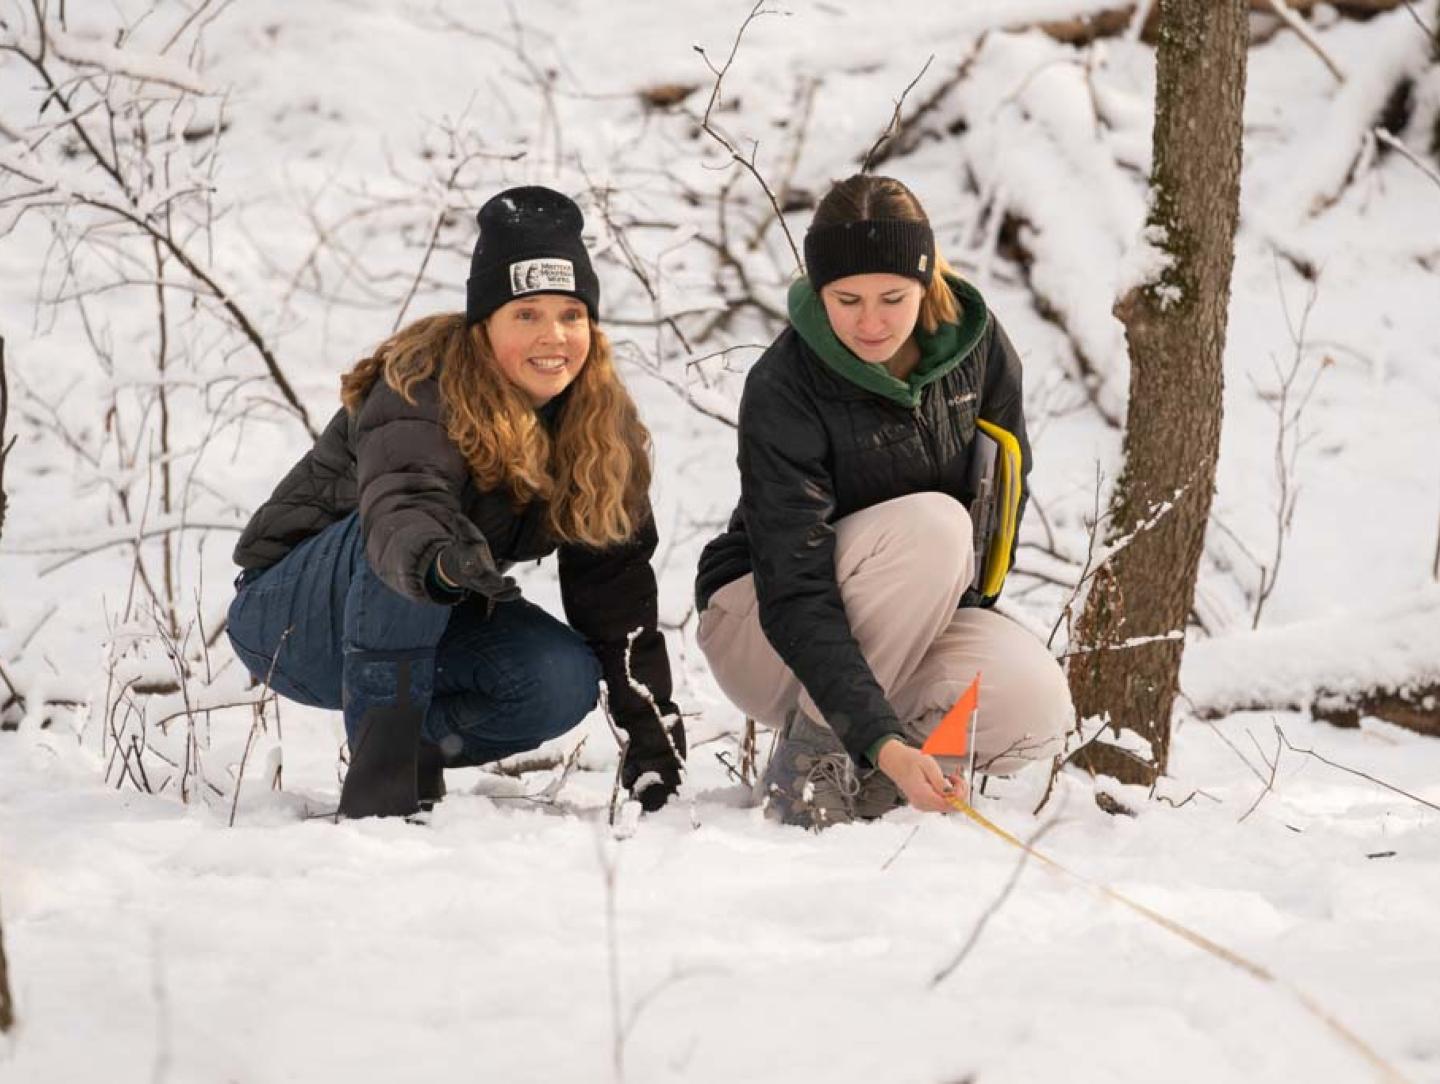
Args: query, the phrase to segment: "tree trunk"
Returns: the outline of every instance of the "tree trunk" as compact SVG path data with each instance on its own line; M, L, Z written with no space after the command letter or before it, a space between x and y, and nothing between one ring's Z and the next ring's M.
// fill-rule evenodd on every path
M1132 290L1114 308L1125 327L1132 366L1123 467L1112 498L1107 538L1112 544L1133 534L1092 587L1076 630L1079 646L1090 649L1072 660L1068 678L1081 717L1108 716L1116 734L1128 730L1149 742L1148 770L1106 743L1091 743L1083 765L1132 782L1149 783L1166 768L1183 639L1170 635L1186 626L1214 487L1222 414L1223 359L1241 167L1242 117L1248 38L1247 0L1161 0L1149 233L1170 262L1158 280Z

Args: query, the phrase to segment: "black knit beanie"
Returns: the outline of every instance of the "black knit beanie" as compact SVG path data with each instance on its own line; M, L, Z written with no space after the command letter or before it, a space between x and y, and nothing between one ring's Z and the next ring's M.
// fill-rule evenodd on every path
M929 223L895 219L868 219L810 229L805 236L804 247L808 278L817 293L827 284L850 275L873 273L889 273L917 280L927 289L933 279L935 243Z
M484 203L477 215L480 232L473 254L467 289L466 324L479 323L509 301L531 294L563 294L584 301L592 318L598 320L599 284L582 241L583 215L578 206L566 196L543 186L526 186L505 190Z

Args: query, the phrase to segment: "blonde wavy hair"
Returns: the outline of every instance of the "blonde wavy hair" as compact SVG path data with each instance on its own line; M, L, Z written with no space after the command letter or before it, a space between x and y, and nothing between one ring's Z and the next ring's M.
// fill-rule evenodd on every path
M507 490L517 508L538 500L548 503L548 528L558 540L600 548L627 540L642 526L651 478L651 438L614 367L610 342L591 319L589 354L569 389L559 424L552 435L541 422L529 401L500 372L484 324L467 325L463 313L423 317L394 334L341 378L341 398L348 412L356 414L378 378L413 405L413 386L439 370L439 390L446 433L463 454L480 488Z
M928 218L916 197L902 182L892 178L871 174L856 174L834 184L817 206L811 229L875 219L890 219L928 224ZM942 323L960 323L960 308L946 279L958 276L936 245L933 257L934 273L921 301L918 320L925 333L933 335Z

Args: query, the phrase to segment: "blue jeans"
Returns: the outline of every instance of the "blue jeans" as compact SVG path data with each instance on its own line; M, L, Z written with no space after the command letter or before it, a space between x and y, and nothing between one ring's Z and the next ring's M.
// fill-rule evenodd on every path
M358 722L370 708L399 702L418 705L423 709L422 738L438 746L450 765L480 764L525 751L570 730L596 706L601 670L597 659L577 632L524 599L498 605L487 619L483 602L469 599L455 606L412 600L394 591L376 576L366 558L357 514L353 513L301 543L273 567L242 575L228 618L228 633L235 651L251 674L287 698L310 706L342 710L353 748Z

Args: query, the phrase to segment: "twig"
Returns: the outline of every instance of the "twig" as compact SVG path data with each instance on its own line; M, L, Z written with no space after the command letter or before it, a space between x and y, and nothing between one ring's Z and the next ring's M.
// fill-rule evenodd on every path
M713 395L697 394L696 390L665 372L656 364L652 363L637 344L631 343L633 350L631 359L644 373L660 382L682 397L686 404L696 411L731 428L737 428L738 408L717 391ZM626 343L614 343L615 347L623 347Z
M1432 565L1432 578L1440 583L1440 527L1437 527L1436 549Z
M1266 795L1272 792L1281 757L1282 749L1281 738L1277 728L1277 740L1275 753L1273 759L1267 758L1257 745L1257 750L1267 763L1270 770L1269 778L1265 781L1265 785L1251 805L1239 819L1238 823L1243 823L1258 807Z
M607 957L607 970L612 1030L612 1068L617 1084L624 1083L625 1028L622 1018L622 996L616 913L616 900L618 872L618 852L607 849L607 841L597 832L596 841L597 858L600 864L604 891L604 914Z
M725 63L718 69L711 62L703 47L695 44L694 48L715 76L715 81L701 121L701 129L721 146L730 156L731 160L749 172L761 188L769 202L776 218L779 222L793 256L797 272L803 272L803 259L786 222L779 201L756 166L754 160L759 143L754 143L749 157L742 155L731 140L714 128L710 117L720 98L723 80L735 60L743 35L752 22L762 15L780 13L765 9L765 0L757 0L737 32Z
M1014 890L1031 856L1033 847L1058 821L1058 813L1044 823L1025 841L1021 856L999 894L989 904L979 918L955 956L932 977L929 985L932 990L950 976L962 963L978 942L988 923L1001 908Z
M1347 81L1345 74L1325 51L1306 22L1295 13L1284 0L1265 0L1275 13L1326 66L1338 83L1343 84Z
M1063 623L1067 628L1067 640L1072 639L1069 630L1075 604L1084 585L1098 569L1093 567L1101 522L1108 517L1109 511L1101 512L1101 495L1103 476L1099 461L1097 459L1092 517L1087 539L1086 557L1069 597L1059 613L1046 641L1047 650L1052 647L1054 639Z
M1110 540L1100 558L1090 570L1080 578L1076 590L1087 580L1106 570L1108 565L1138 538L1156 527L1175 509L1179 507L1186 493L1201 473L1198 466L1194 472L1165 499L1152 502L1146 512L1147 518L1143 519L1128 532ZM1067 617L1074 600L1073 595L1047 640L1047 647L1053 638L1061 620ZM1156 640L1167 640L1174 636L1173 630L1156 636ZM1097 649L1106 649L1109 645L1092 645ZM1099 497L1098 488L1098 467L1097 463L1097 506ZM1090 554L1087 553L1087 569L1090 563ZM1067 640L1073 643L1073 636L1068 636Z
M23 716L26 711L26 699L16 686L5 670L3 664L0 664L0 679L10 691L10 699L0 706L0 711L14 703L18 706Z
M1275 393L1276 430L1273 463L1279 494L1277 502L1274 547L1270 567L1260 565L1260 581L1251 629L1258 628L1264 607L1275 587L1283 558L1285 541L1289 536L1298 499L1298 487L1295 480L1300 452L1306 442L1301 430L1301 421L1326 366L1324 361L1317 366L1308 386L1292 411L1292 394L1307 352L1306 332L1319 292L1312 282L1297 328L1292 320L1279 277L1279 265L1276 261L1275 272L1282 307L1294 350L1288 372L1281 373L1278 364L1274 365L1277 383Z
M0 916L0 1033L8 1033L13 1028L15 1019L13 1001L10 989L7 960L4 949L3 924L3 916Z
M264 726L264 699L270 695L271 683L280 652L293 627L287 627L281 634L266 674L261 698L255 702L254 715L238 771L232 797L232 805L228 825L234 828L238 807L238 802L248 758L257 728Z
M902 108L909 93L924 76L935 59L933 52L927 59L919 72L904 89L894 104L894 110L886 127L876 139L864 157L861 167L862 174L870 172L874 158L882 144L892 137L899 128Z
M583 735L567 754L559 766L559 770L541 790L532 796L536 801L552 805L558 800L559 794L577 766L581 753L589 737Z
M441 187L440 200L423 254L397 312L392 328L392 334L399 330L410 305L424 280L425 273L431 259L436 250L442 230L449 220L450 210L447 198L458 190L460 176L467 166L481 156L474 152L463 148L458 128L466 120L463 112L454 125L444 129L449 138L452 157L458 159Z
M1136 5L1130 21L1125 31L1125 41L1132 45L1139 42L1154 6L1155 0L1141 0Z
M1436 185L1440 187L1440 173L1428 165L1397 137L1390 132L1377 126L1371 131L1375 138L1392 149L1397 151L1409 161Z
M668 989L682 982L705 976L725 974L723 969L716 967L690 967L675 970L654 985L634 1002L626 1019L621 1034L622 1045L627 1044L634 1029L643 1013Z
M730 777L742 785L747 783L739 767L737 767L729 753L725 750L718 750L713 754L726 770Z
M917 823L901 844L880 867L882 872L887 870L900 856L908 847L920 829L921 824Z
M653 313L659 322L670 328L687 354L692 353L693 348L674 317L661 314L661 301L659 293L643 263L631 244L625 230L616 220L611 210L610 201L611 190L595 183L586 172L586 181L601 217L622 255L626 266L642 287L651 301Z
M794 133L788 156L783 167L777 191L777 202L782 206L788 205L792 193L794 178L799 165L813 112L814 103L820 83L819 78L803 78L797 90L797 117L793 123ZM748 252L754 252L760 245L771 224L777 219L772 209L757 224L744 248Z
M169 171L168 157L156 162L145 118L151 104L137 94L127 99L111 98L112 74L57 77L48 64L52 57L81 63L54 50L45 7L34 3L38 41L33 55L11 37L2 48L21 57L39 76L47 96L41 108L55 100L63 111L59 125L75 134L85 154L105 174L117 197L79 190L22 163L29 160L10 155L0 169L37 187L25 200L34 206L91 207L134 227L142 236L158 244L218 301L232 324L261 357L269 376L312 438L319 436L271 349L249 315L176 235L171 219L175 200L199 195L204 205L201 216L206 224L213 217L209 205L211 189L204 184L171 192L158 187ZM80 87L88 88L98 97L93 106L103 109L103 124L110 134L110 155L83 121L86 110L76 110L74 103ZM121 147L136 149L140 159L135 168L121 158ZM182 88L177 102L188 102L199 96L202 88ZM138 138L125 145L116 132L121 127L134 128ZM163 142L168 146L174 131L165 132ZM56 195L61 189L67 189L63 204ZM78 87L67 94L66 88L73 83ZM132 184L131 173L140 179Z
M741 745L741 762L740 769L742 780L747 786L753 786L758 779L757 764L758 737L756 720L752 717L747 717L744 734Z
M604 717L618 745L618 756L608 808L608 825L614 827L618 810L620 806L620 798L623 788L622 780L625 758L629 745L628 735L619 728L614 721L609 702L608 688L602 682L600 690L600 703Z
M0 335L0 535L3 535L8 500L4 487L4 478L6 462L16 440L15 435L6 440L6 427L9 403L9 395L5 364L5 338Z
M1266 777L1260 771L1219 728L1211 719L1198 719L1209 727L1215 734L1241 761L1257 778L1262 784L1266 784Z
M1374 784L1433 810L1440 811L1440 805L1430 801L1358 769L1352 768L1329 759L1312 749L1303 749L1293 745L1278 724L1274 724L1277 734L1286 748L1293 752L1312 757L1328 766L1366 780Z
M240 523L175 523L150 527L142 522L135 532L75 549L62 549L53 546L15 547L11 552L35 555L66 553L64 557L41 568L38 574L43 577L74 562L116 546L134 545L151 538L189 530L218 530L239 532L245 526Z

